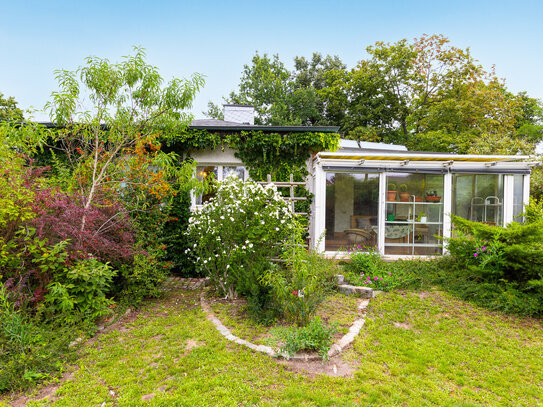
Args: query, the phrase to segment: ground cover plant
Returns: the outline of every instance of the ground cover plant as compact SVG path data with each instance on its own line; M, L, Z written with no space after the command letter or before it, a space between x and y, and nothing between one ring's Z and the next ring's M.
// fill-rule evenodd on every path
M226 340L205 317L199 307L199 292L178 291L170 293L166 299L148 303L141 312L124 317L122 325L101 335L81 348L81 356L64 382L28 394L27 406L112 405L122 406L141 405L190 405L213 406L250 405L318 406L393 405L420 406L539 405L543 399L543 367L540 355L543 350L543 331L540 320L496 314L471 305L443 292L433 291L406 292L394 291L378 297L370 302L365 327L355 341L353 347L343 352L343 361L351 367L342 378L299 371L299 364L289 363L285 364ZM317 361L315 366L333 375L333 365L341 366L341 360L337 358L323 364ZM4 395L4 405L22 400L19 395Z

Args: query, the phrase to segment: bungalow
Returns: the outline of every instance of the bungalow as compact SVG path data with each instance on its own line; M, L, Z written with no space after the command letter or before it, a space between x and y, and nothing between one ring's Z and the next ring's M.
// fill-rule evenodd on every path
M451 237L451 214L493 225L504 225L514 221L522 221L523 206L528 203L531 168L539 163L531 161L529 156L465 155L407 151L406 147L387 144L341 140L339 150L334 152L320 151L307 160L309 175L305 187L314 194L310 217L310 244L312 248L330 255L355 247L373 247L382 255L389 257L423 256L443 254L441 238ZM190 129L224 132L248 131L277 132L338 132L338 127L266 126L254 126L252 107L239 105L225 105L225 120L194 120ZM198 151L191 154L198 164L197 173L201 178L212 172L220 180L231 174L247 180L248 174L246 166L229 147L221 149ZM204 202L209 197L193 195L192 207Z

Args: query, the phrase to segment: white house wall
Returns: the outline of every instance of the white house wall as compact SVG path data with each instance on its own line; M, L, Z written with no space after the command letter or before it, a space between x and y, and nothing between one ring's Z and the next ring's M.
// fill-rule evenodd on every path
M228 147L224 146L223 147L219 147L215 150L206 150L196 151L191 153L191 157L199 164L201 163L217 165L226 164L237 164L244 165L242 161L238 158L234 156L236 151Z

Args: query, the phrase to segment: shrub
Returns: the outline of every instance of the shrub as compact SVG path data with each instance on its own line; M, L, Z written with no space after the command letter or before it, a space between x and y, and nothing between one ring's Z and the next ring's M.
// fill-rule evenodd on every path
M330 349L333 342L333 336L337 329L334 325L327 327L319 317L314 317L306 327L296 327L284 330L280 334L284 343L279 352L285 353L290 356L302 350L316 350L323 360L327 359L327 354Z
M72 354L67 346L74 337L73 330L37 323L19 310L15 309L9 300L4 286L0 282L0 367L0 393L9 391L22 390L37 382L49 378L61 369L65 362L71 359Z
M189 192L179 191L172 198L168 210L168 216L161 234L161 240L166 246L165 259L172 263L171 273L183 277L194 277L198 275L191 253L186 250L191 247L189 236L184 232L187 230L191 214L190 207L191 202Z
M51 188L37 190L32 208L36 215L30 224L35 228L39 237L45 238L54 243L65 240L70 240L68 251L72 260L76 260L92 257L104 262L110 262L118 266L124 262L130 261L133 254L134 236L133 227L122 202L114 197L103 198L96 198L96 203L85 210L82 198ZM82 229L82 219L85 214L85 227Z
M45 297L45 308L48 313L53 312L60 315L63 323L71 325L81 322L92 322L111 313L109 307L114 303L106 297L112 280L116 273L108 264L102 263L95 259L86 259L78 262L74 266L56 273L54 280L47 287L49 291Z
M299 233L295 233L289 243L287 244L281 257L284 262L283 266L275 266L268 271L264 281L271 286L273 294L287 320L294 322L300 326L305 326L314 315L318 306L332 289L335 284L335 269L330 262L315 252L306 251Z
M472 275L479 278L483 281L496 282L503 280L524 284L531 280L543 278L543 220L522 224L513 222L505 227L493 226L469 221L453 215L452 219L455 227L456 236L448 240L447 245L452 257L460 264L470 271Z
M232 177L219 184L215 196L194 213L190 220L188 234L194 243L192 248L187 250L187 254L194 253L197 268L201 273L210 277L211 282L220 294L232 298L235 292L248 298L248 302L263 306L269 297L269 290L262 282L262 277L270 267L270 259L277 257L282 253L281 243L289 238L294 233L299 230L297 217L291 213L287 204L281 197L274 186L262 186L253 182L244 182Z

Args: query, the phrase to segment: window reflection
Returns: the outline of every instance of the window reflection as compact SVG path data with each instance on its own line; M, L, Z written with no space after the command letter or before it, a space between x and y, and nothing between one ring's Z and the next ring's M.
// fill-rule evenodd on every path
M472 221L486 223L492 225L503 225L503 175L499 174L453 174L453 213L456 215Z
M348 250L354 249L359 250L366 250L377 246L379 194L379 174L373 173L326 173L326 212L325 225L326 229L325 250L329 251Z

